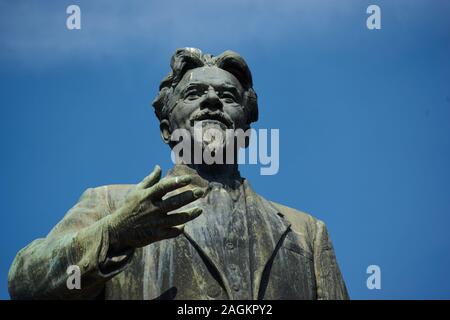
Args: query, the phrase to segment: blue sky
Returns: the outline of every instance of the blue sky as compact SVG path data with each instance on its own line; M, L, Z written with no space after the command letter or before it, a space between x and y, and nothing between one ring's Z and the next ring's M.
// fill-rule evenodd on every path
M7 271L17 251L36 238L45 236L88 187L117 183L136 183L158 163L166 172L171 166L168 148L160 141L157 122L150 104L157 92L159 81L169 72L169 58L177 47L192 46L217 55L229 48L242 54L250 65L259 99L260 119L255 128L280 128L280 172L274 176L260 176L258 166L245 166L240 169L256 190L265 197L312 214L327 223L347 286L352 299L411 299L450 298L450 282L447 276L450 265L450 195L450 38L449 1L402 0L392 1L309 1L159 1L19 1L0 1L0 139L2 154L0 161L0 253L0 298L7 299ZM81 7L82 30L66 30L66 6L76 4ZM366 29L366 8L371 4L379 4L382 14L382 30ZM382 290L368 290L366 268L372 264L380 265Z

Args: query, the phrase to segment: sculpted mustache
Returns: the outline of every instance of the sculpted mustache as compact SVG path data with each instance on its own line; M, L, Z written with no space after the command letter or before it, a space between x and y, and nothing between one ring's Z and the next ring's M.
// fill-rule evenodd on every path
M226 114L219 112L212 113L207 111L206 112L202 112L194 116L191 120L192 123L196 121L206 120L210 119L212 120L216 120L220 121L224 123L228 126L232 126L233 122L232 121Z

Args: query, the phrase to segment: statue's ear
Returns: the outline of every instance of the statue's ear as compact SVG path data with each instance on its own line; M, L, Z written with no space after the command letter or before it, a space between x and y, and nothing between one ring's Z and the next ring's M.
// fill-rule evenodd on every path
M169 144L170 142L171 134L171 130L169 122L167 119L163 119L160 123L160 129L161 137L164 142L164 143Z

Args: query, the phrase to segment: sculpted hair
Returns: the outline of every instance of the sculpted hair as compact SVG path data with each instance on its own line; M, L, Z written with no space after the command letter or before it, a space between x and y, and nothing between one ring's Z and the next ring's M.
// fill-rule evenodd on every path
M159 93L152 104L155 110L155 113L159 120L166 119L173 106L169 106L169 98L177 85L183 77L186 72L193 69L206 66L215 66L232 74L237 78L245 90L243 100L243 104L247 113L248 124L258 120L258 110L257 97L256 93L253 89L252 75L248 66L244 59L237 53L228 50L217 56L202 53L202 51L196 48L178 48L172 57L170 65L172 70L161 82L159 88Z

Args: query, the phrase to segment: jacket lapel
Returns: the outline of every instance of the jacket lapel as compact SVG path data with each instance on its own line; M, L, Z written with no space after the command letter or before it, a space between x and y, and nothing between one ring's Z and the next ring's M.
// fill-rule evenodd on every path
M252 286L252 298L256 300L263 298L267 284L272 262L282 244L285 237L290 230L290 224L284 217L270 202L259 196L254 192L245 179L244 186L246 205L247 221L249 232L250 266ZM217 251L213 250L204 244L204 235L200 235L198 229L193 229L191 224L187 224L184 230L185 236L197 251L204 261L212 267L211 273L213 272L230 299L233 295L229 283L222 268L220 257L217 256Z
M252 277L252 296L255 300L264 298L264 293L270 273L271 265L274 258L290 228L290 224L276 208L266 200L255 193L245 179L244 185L246 196L247 218L248 216L250 250L251 254L250 258Z
M252 296L253 299L262 299L267 285L271 267L273 260L282 244L285 237L290 230L290 224L279 211L268 201L255 193L246 179L244 179L243 186L244 186L246 213L249 238L250 264ZM187 223L184 229L184 235L189 242L199 254L203 261L210 267L210 271L220 284L227 294L230 299L233 297L231 287L225 275L220 257L218 255L218 251L211 248L205 242L212 243L204 238L208 232L199 228L194 228L193 224ZM207 222L203 214L196 218L197 225L204 225L207 229Z
M203 239L194 231L187 225L184 230L184 235L189 242L194 248L198 253L201 258L207 267L212 276L219 282L219 284L223 289L228 297L228 299L232 299L231 287L225 274L221 266L220 258L217 256L216 251L212 250L209 246L204 245Z

